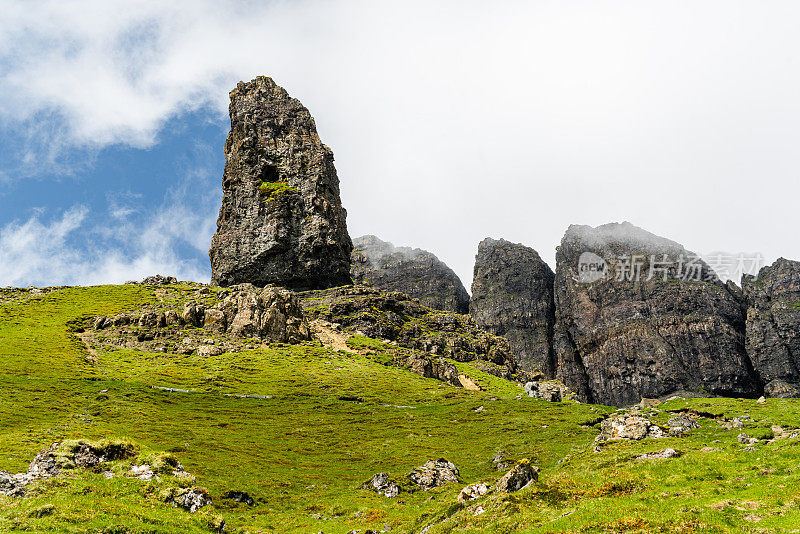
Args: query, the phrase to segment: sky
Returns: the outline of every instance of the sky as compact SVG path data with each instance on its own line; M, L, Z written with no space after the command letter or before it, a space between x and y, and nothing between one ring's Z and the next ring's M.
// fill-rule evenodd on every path
M0 286L118 283L156 273L205 282L211 277L207 252L220 204L229 91L240 81L267 74L310 109L323 141L333 149L351 236L374 234L397 245L429 249L454 269L469 289L477 243L487 236L531 245L554 267L555 249L568 225L628 221L704 255L718 251L800 259L800 209L800 3L792 1L533 0L524 2L331 0L327 1L72 1L0 0Z

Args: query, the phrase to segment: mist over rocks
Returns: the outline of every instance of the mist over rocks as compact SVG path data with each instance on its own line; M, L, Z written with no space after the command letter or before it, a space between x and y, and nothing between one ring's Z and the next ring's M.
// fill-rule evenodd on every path
M745 275L742 280L744 296L747 300L746 344L747 352L756 373L763 384L765 394L772 397L800 397L800 312L800 262L780 258L774 264L762 268L757 277Z
M540 372L550 379L556 374L552 346L553 329L555 321L555 309L553 295L554 273L533 248L499 239L486 238L479 244L475 262L470 305L470 313L477 324L493 334L504 337L508 340L515 358L520 368L533 373Z
M351 264L351 275L354 282L371 286L388 291L399 291L419 300L422 305L435 309L464 314L468 313L470 297L459 278L454 271L430 252L417 248L397 247L372 235L366 235L353 240L353 248Z
M226 162L223 177L223 200L209 253L212 270L211 284L222 286L249 283L259 286L273 284L295 289L325 288L350 283L349 269L352 244L346 226L346 212L341 203L338 180L332 151L319 138L313 117L305 107L270 78L261 76L247 83L240 82L230 94L231 129L225 144Z
M554 292L557 325L555 329L556 377L587 400L614 405L634 404L644 397L658 397L682 389L728 396L753 397L760 391L744 349L745 303L733 284L723 284L708 265L677 243L657 236L626 222L592 227L571 225L557 250ZM582 281L579 270L582 256L587 251L601 258L609 265L605 276L588 283Z

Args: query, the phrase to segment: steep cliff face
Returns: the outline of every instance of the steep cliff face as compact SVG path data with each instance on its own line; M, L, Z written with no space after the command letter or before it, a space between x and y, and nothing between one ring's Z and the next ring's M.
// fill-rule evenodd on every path
M747 352L755 370L763 384L766 395L776 397L800 397L800 312L800 262L788 260L781 258L772 265L761 269L757 278L746 275L743 279L743 290L748 303L746 337Z
M248 282L257 285L275 284L297 289L329 287L349 283L350 254L352 245L346 226L346 212L341 205L338 180L331 150L319 140L313 118L307 109L269 78L259 77L247 83L240 82L230 94L231 129L225 145L226 163L223 178L223 200L210 251L213 284L225 286Z
M617 405L633 404L643 397L656 397L680 390L734 396L753 396L759 392L744 347L744 303L733 285L723 284L708 266L678 244L647 232L628 223L613 223L594 228L573 225L567 231L557 252L557 266L555 279L556 327L555 341L557 377L586 399Z
M398 291L419 299L422 305L436 309L464 314L468 312L470 297L457 275L433 254L424 250L405 247L396 247L371 235L355 238L352 256L351 276L355 282L368 285L388 291Z
M555 317L553 294L554 273L532 248L506 241L487 238L480 242L476 257L470 304L470 312L476 323L495 335L502 336L508 340L520 369L531 372L540 372L551 379L554 375L554 356L551 347Z

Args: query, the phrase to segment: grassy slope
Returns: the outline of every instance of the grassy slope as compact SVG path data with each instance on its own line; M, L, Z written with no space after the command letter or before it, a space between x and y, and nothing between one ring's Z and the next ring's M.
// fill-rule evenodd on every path
M43 296L26 296L0 306L0 470L21 471L37 451L62 438L125 436L140 444L144 451L172 450L215 499L215 506L193 515L159 503L152 484L118 477L108 481L98 474L80 472L40 485L29 499L0 498L0 530L113 531L113 526L127 526L131 532L203 532L213 516L224 515L230 531L345 532L392 525L392 532L411 531L435 522L429 532L491 531L580 532L676 531L693 532L787 532L800 523L797 438L779 440L746 453L736 441L737 431L724 431L713 419L701 419L702 427L685 438L610 444L597 454L591 451L598 417L610 408L516 398L521 389L457 364L488 391L469 392L377 363L381 354L361 356L332 352L317 345L279 346L206 358L120 351L99 354L97 364L88 364L84 347L67 331L66 323L81 316L114 313L153 300L152 290L135 285L66 289ZM459 466L464 483L498 478L489 461L501 448L518 458L529 457L542 468L540 483L514 495L491 495L467 506L454 506L461 484L389 500L356 488L375 472L386 471L398 477L430 458L446 457ZM671 402L667 408L689 408L731 417L748 412L753 418L751 434L767 434L770 425L800 426L800 405L795 401L692 400ZM654 461L635 460L635 455L671 446L685 453L680 459ZM253 508L219 499L223 491L245 490L259 501ZM167 393L150 386L189 388L192 393ZM54 513L37 518L37 510L54 503ZM226 394L270 395L268 399L237 398ZM710 445L720 452L699 452ZM363 402L338 399L358 396Z

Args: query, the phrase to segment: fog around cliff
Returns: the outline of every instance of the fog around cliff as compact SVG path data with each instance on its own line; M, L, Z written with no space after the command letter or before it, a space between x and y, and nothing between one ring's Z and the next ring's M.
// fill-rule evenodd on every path
M159 271L193 279L208 279L207 249L217 216L228 91L239 81L267 73L305 104L314 115L322 140L334 150L351 236L374 234L387 241L429 250L454 269L468 288L478 242L489 235L532 246L553 267L556 247L569 224L597 225L626 220L702 254L717 251L761 253L768 262L780 256L798 259L797 160L800 78L797 66L799 4L790 1L639 2L406 2L396 5L365 1L231 2L38 2L5 0L0 19L0 154L0 284L118 282Z

